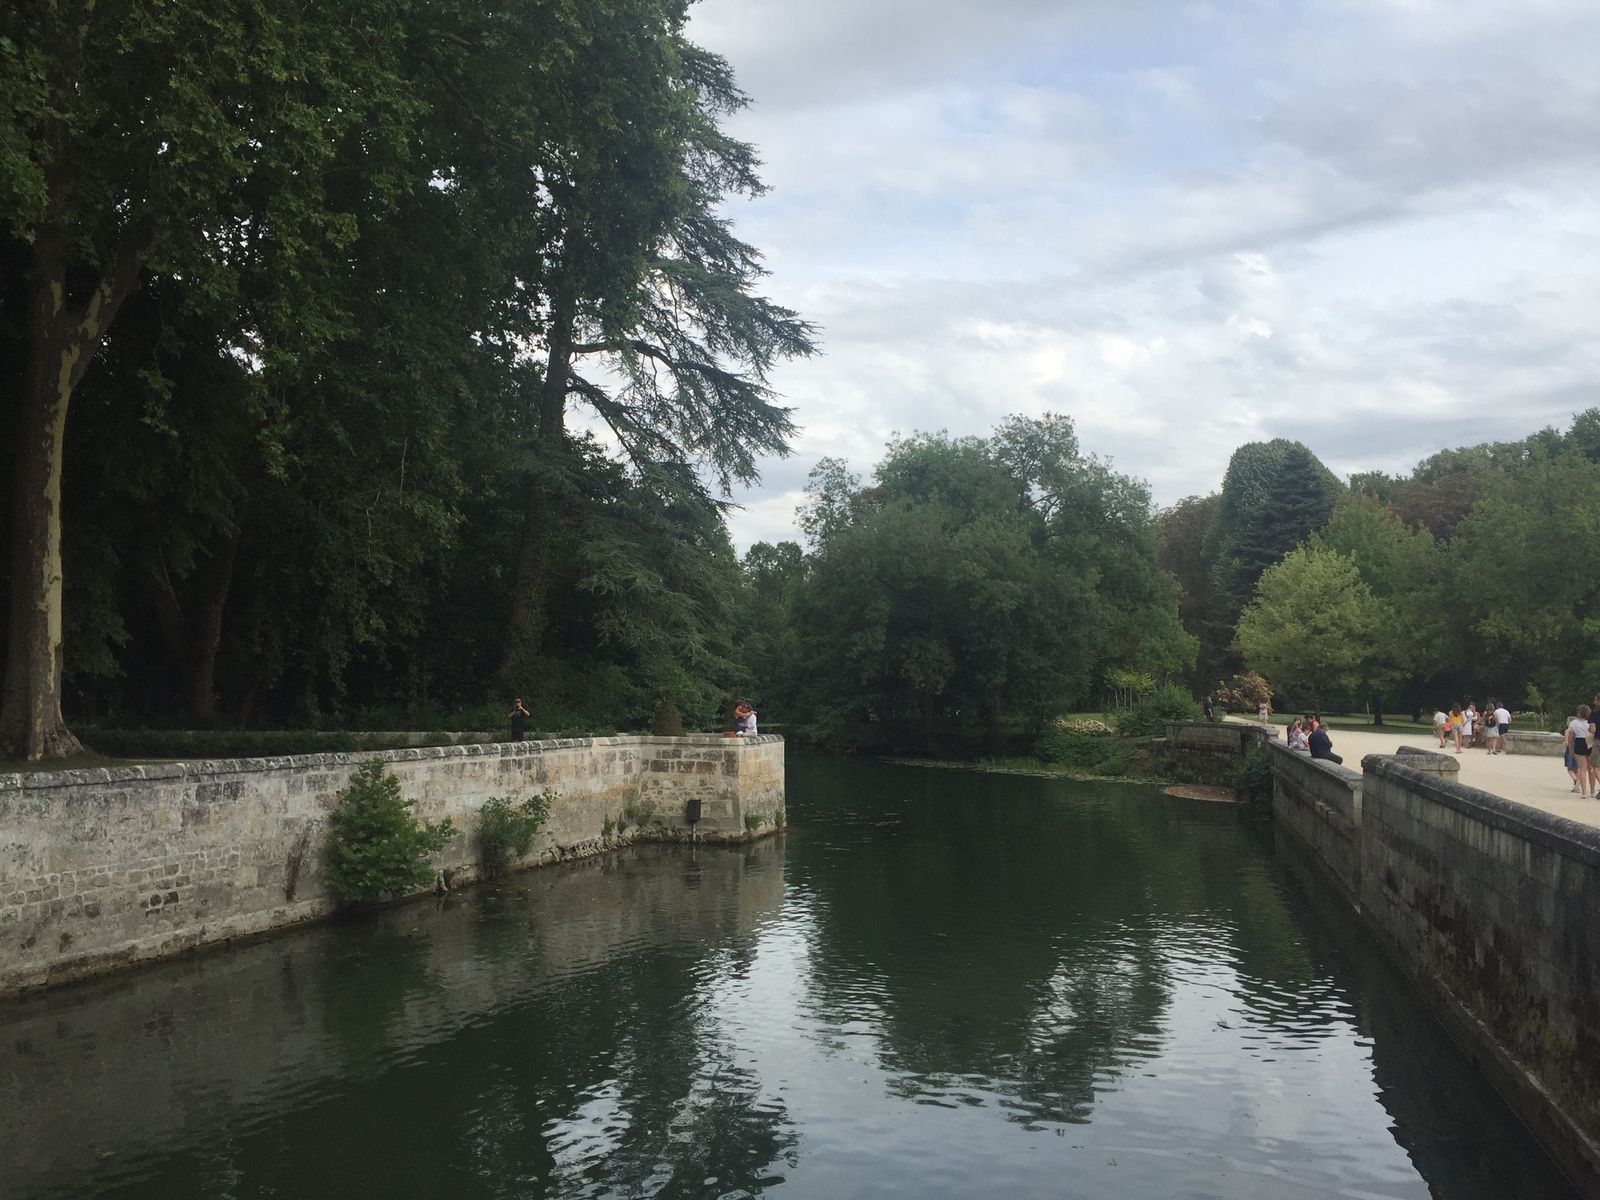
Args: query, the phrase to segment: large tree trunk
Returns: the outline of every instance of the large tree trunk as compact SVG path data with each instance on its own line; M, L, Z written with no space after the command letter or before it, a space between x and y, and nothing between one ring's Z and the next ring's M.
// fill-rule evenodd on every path
M539 651L544 627L549 573L549 550L555 517L560 508L563 491L561 479L565 447L564 412L570 377L576 302L562 299L553 307L549 340L549 353L541 395L536 451L538 461L530 483L512 607L502 658L501 673L509 683Z
M64 261L59 245L42 236L35 248L28 303L28 358L20 402L19 440L15 448L7 661L0 711L0 750L30 761L82 752L82 746L66 727L61 710L63 660L62 635L61 489L66 421L70 400L118 307L137 281L137 258L130 257L100 281L80 309L69 306Z
M200 727L209 727L216 722L215 666L223 628L223 618L240 537L236 531L200 566L195 575L196 620L191 621L185 613L159 549L145 550L150 598L167 643L187 675L191 711Z

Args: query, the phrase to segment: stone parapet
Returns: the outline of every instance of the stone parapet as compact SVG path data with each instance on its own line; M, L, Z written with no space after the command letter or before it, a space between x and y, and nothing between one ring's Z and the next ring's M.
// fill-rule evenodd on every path
M1273 811L1275 832L1287 833L1308 848L1329 868L1336 884L1348 900L1355 901L1360 889L1360 835L1362 820L1362 776L1342 765L1312 758L1307 752L1291 750L1280 742L1267 742L1273 765Z
M711 840L742 840L776 830L784 819L784 743L780 737L743 738L630 736L400 749L370 754L325 754L0 775L0 995L319 918L338 906L323 877L327 817L356 765L380 757L422 820L452 819L461 832L437 858L437 866L464 881L478 872L477 812L487 797L505 796L517 801L548 791L551 811L524 865L581 857L638 839L688 839L686 804L698 799L701 819L693 835Z
M1565 749L1565 734L1533 731L1509 730L1505 736L1505 752L1510 754L1543 756L1548 757L1562 757Z

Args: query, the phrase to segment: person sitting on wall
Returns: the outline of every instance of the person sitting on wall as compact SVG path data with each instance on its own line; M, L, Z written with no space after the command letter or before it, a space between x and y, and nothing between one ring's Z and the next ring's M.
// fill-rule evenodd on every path
M1343 762L1342 757L1333 752L1331 739L1319 719L1313 715L1309 721L1311 731L1307 737L1308 748L1312 758L1339 764Z
M757 736L757 714L747 702L740 702L735 709L735 732L737 736L746 737Z
M1287 735L1287 744L1289 749L1304 752L1309 750L1306 731L1306 718L1295 718L1289 728Z
M518 697L514 702L514 707L509 713L511 733L511 741L521 741L525 739L527 721L529 714Z

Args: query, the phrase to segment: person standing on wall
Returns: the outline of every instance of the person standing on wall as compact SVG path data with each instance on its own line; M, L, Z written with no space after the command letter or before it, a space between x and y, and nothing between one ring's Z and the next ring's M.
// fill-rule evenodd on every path
M1582 704L1577 707L1575 716L1569 721L1565 736L1565 748L1568 761L1572 763L1575 770L1574 777L1575 782L1573 790L1586 797L1590 795L1593 778L1589 758L1591 747L1592 726L1590 720L1591 710L1589 705Z
M527 719L530 714L524 707L521 700L517 697L514 701L514 707L509 713L511 733L511 740L516 741L525 740Z

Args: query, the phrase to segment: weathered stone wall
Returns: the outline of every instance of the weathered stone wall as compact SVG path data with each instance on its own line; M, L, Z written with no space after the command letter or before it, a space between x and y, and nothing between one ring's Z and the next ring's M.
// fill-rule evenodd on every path
M1361 907L1364 916L1500 1085L1501 1089L1589 1195L1600 1196L1600 831L1415 769L1399 756L1370 756L1364 761Z
M1565 738L1563 734L1537 731L1524 731L1508 730L1505 739L1505 752L1509 754L1532 755L1551 757L1563 757L1565 749Z
M1459 784L1456 757L1406 748L1395 756L1367 756L1362 775L1274 746L1274 832L1299 844L1352 904L1454 1033L1586 1195L1600 1198L1600 831Z
M1360 887L1360 843L1362 812L1362 776L1348 768L1290 749L1283 743L1267 742L1273 763L1273 810L1275 834L1292 836L1321 859L1345 897L1355 903Z
M772 831L783 821L783 739L621 737L395 750L375 755L328 754L0 776L0 995L321 917L337 907L321 870L327 815L356 765L380 756L425 820L452 818L461 832L438 858L439 866L470 880L477 871L476 813L486 798L502 794L516 801L548 790L554 798L548 819L524 865L582 856L642 837L687 837L685 802L701 801L700 838L733 841Z
M1179 721L1166 723L1166 743L1169 756L1179 775L1195 781L1228 783L1243 765L1246 752L1252 744L1270 744L1281 735L1276 726L1233 722Z

